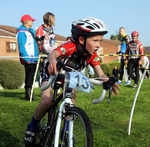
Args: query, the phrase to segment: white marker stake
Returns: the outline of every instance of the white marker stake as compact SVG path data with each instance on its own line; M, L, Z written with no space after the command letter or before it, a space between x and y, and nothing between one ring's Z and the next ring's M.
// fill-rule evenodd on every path
M135 106L135 104L137 99L137 95L138 97L139 91L140 89L144 78L146 73L146 70L145 70L140 81L140 83L137 90L134 100L131 111L130 116L128 130L128 135L130 135L131 127L132 119Z
M39 56L38 62L36 68L35 75L34 73L34 78L31 91L30 96L30 102L32 102L32 97L34 86L35 81L37 74L37 70L38 72L39 65L41 58L41 53Z

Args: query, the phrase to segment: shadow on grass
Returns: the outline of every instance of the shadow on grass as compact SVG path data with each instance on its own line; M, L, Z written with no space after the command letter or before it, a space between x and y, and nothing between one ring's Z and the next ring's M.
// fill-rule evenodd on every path
M3 97L9 98L13 98L22 100L26 100L25 95L25 91L24 90L18 91L20 92L16 91L7 91L3 90L5 91L0 91L0 97L1 97L5 98ZM40 91L38 92L37 90L35 93L34 91L34 96L37 98L41 97L41 92Z
M133 88L133 85L125 85L125 87Z
M1 91L0 93L0 97L4 97L11 98L23 99L24 101L25 97L25 92L24 91L20 92L12 91L7 92L9 91Z
M22 147L23 145L21 144L24 144L20 142L19 139L18 139L10 134L10 133L5 131L1 129L0 130L0 147Z

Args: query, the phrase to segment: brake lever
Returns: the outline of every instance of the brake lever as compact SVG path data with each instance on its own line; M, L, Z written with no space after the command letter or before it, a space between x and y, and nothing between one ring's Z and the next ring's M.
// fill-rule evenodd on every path
M109 93L108 102L110 105L110 100L112 91L112 87L109 88Z

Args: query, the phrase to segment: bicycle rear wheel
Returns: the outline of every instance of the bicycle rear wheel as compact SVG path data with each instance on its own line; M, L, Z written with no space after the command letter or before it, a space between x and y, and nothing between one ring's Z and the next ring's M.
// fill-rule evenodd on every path
M64 124L64 117L62 118L60 130L59 142L59 146L62 147L93 147L93 135L91 126L90 121L87 115L81 108L76 107L72 107L68 109L65 115L65 118L69 119L71 121L68 123L73 122L72 125L73 126L72 129L73 129L72 132L73 133L72 138L72 145L70 145L68 137L69 137L69 133L68 135L67 131L62 131L64 127L65 128L66 128L66 124ZM51 140L51 138L47 138L44 146L47 147L49 147L49 140ZM70 125L68 126L71 127ZM47 135L50 136L52 135ZM54 140L53 143L54 145ZM72 128L68 128L70 129Z

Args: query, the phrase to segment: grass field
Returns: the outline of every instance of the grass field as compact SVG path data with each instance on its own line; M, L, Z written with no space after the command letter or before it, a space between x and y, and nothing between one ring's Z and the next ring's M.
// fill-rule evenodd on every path
M142 85L137 101L134 112L131 130L131 135L129 136L127 131L128 129L128 125L130 113L136 90L132 88L133 84L130 86L121 85L119 90L120 94L116 97L112 97L109 105L107 101L109 99L105 98L100 104L94 105L92 104L92 100L98 98L101 92L102 88L98 86L95 86L95 90L89 94L83 92L77 94L77 106L78 106L85 110L89 117L92 125L94 138L94 147L101 147L105 146L109 147L125 147L129 146L134 147L150 147L150 84L150 80L145 79ZM37 97L36 101L30 102L25 100L24 89L16 90L1 90L0 93L0 147L23 147L23 137L27 126L30 121L36 106L39 102L41 93L39 88L35 88L35 96Z

